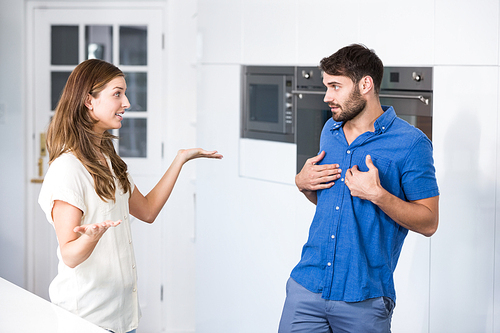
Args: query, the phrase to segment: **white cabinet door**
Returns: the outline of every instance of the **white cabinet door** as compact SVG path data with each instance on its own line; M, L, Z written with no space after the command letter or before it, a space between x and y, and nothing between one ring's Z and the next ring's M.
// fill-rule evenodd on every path
M493 315L494 317L494 325L493 332L500 332L500 217L497 213L495 224L496 222L495 228L496 232L495 237L495 252L494 256L495 260L494 265L495 269L494 274L494 305L493 303L494 311ZM500 193L500 182L498 181L500 178L500 168L497 166L500 166L500 154L497 153L497 157L496 168L497 172L496 193L497 193L496 200L496 205L495 207L497 212L500 211L500 202L499 198L498 193ZM498 117L498 113L500 113L500 103L497 112L497 133L500 128L500 117ZM499 83L497 87L498 100L500 101L500 73L499 75ZM500 146L500 136L497 136L497 150Z
M319 65L320 60L325 57L329 56L342 47L358 42L359 31L357 18L353 18L351 14L358 13L359 5L358 1L305 0L298 0L295 20L297 25L296 40L298 64Z
M297 60L296 57L296 4L294 1L282 0L266 1L268 0L258 0L254 1L242 1L242 63L249 64L295 64Z
M231 0L197 0L198 12L197 26L198 40L198 58L203 63L241 63L242 31L242 2Z
M368 47L374 49L386 65L395 66L400 65L404 66L417 65L433 65L434 57L434 46L433 42L434 30L434 0L410 1L388 0L379 1L359 0L359 11L356 22L359 30L359 42L364 44Z
M438 181L440 186L440 224L438 230L431 240L430 303L430 333L447 332L492 332L493 324L495 244L497 161L497 135L498 89L499 71L496 66L487 67L467 66L437 66L434 70L434 91L433 140Z
M409 232L405 240L401 254L394 275L396 294L396 305L393 316L391 328L393 332L418 333L428 333L429 325L429 285L431 240L419 234L413 232Z
M52 117L61 92L71 71L81 62L89 58L99 58L115 64L125 73L127 84L127 93L131 106L126 112L121 129L113 132L121 138L116 144L117 150L127 164L136 184L146 194L154 183L160 179L162 166L162 133L161 129L163 81L162 75L163 51L163 26L164 8L160 6L135 5L131 3L126 5L74 3L65 5L60 3L30 3L28 7L28 102L28 155L30 177L34 181L29 185L28 242L28 290L48 299L48 285L57 272L56 245L55 231L46 220L36 201L47 165L48 155L39 148L43 145L43 136ZM137 220L132 220L139 279L140 301L143 311L142 330L161 331L161 252L161 221L150 227Z
M435 0L435 46L436 52L435 63L439 65L497 65L499 62L498 42L499 28L499 7L500 3L496 0L486 0L479 2L470 1L440 0Z

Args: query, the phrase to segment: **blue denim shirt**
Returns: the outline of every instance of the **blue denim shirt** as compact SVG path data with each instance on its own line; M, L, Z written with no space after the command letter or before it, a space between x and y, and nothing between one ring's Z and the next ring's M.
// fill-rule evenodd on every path
M374 132L367 132L359 136L348 146L341 123L330 119L325 125L321 133L320 150L327 152L321 164L339 164L342 171L341 176L331 188L317 191L317 203L316 212L311 225L307 242L303 247L301 260L291 273L293 279L307 289L316 293L321 293L324 299L354 302L382 296L396 300L393 275L408 230L395 222L380 209L369 201L353 197L344 182L345 171L357 164L360 171L368 171L365 161L366 155L371 155L374 165L378 168L381 185L392 194L405 201L429 198L439 195L433 162L431 142L422 132L398 117L392 107L383 106L384 113L376 120Z

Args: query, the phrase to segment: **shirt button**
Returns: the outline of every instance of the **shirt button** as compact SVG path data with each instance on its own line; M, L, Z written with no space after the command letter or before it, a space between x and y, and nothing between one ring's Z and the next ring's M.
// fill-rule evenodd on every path
M134 287L133 292L136 292L136 288L135 289Z
M349 150L347 150L347 154L350 154L352 152Z
M344 178L341 178L341 181L344 182Z
M335 235L331 235L331 238L334 239L335 237Z
M330 266L332 265L331 262L328 262L327 265Z
M339 206L335 206L337 207L334 209L339 210L340 209Z
M129 240L129 244L132 244L132 240L130 238Z
M382 127L382 130L385 130L385 127Z
M136 267L136 265L132 265L132 268L135 269Z

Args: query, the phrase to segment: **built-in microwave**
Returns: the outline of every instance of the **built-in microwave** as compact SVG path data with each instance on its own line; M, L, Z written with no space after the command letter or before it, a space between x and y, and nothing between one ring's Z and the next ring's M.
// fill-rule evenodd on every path
M294 143L295 139L294 133L295 129L295 117L293 107L293 96L292 91L295 86L295 68L291 66L242 66L242 127L241 136L247 138L287 142Z

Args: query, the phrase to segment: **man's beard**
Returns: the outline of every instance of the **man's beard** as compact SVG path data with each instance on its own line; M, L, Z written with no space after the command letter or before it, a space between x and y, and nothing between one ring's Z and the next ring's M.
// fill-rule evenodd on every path
M362 112L365 108L367 103L360 93L359 89L356 84L344 105L330 104L332 106L339 107L341 113L332 113L332 117L335 121L340 122L346 122L353 119Z

